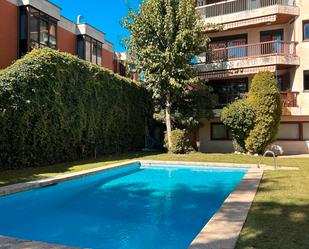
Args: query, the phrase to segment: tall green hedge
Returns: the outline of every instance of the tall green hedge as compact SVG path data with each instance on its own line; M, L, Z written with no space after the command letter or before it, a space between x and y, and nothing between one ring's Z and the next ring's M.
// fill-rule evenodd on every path
M282 112L282 107L281 102L280 93L276 85L276 82L273 73L269 72L260 72L254 76L251 84L250 89L248 96L248 104L252 107L255 112L254 127L250 132L245 145L247 150L252 153L262 153L268 145L275 141L279 126Z
M74 160L84 157L130 150L142 147L144 140L144 126L148 108L147 95L143 88L131 81L93 64L79 59L74 56L49 49L39 49L33 51L8 68L0 72L0 169L16 168L39 165L43 165Z

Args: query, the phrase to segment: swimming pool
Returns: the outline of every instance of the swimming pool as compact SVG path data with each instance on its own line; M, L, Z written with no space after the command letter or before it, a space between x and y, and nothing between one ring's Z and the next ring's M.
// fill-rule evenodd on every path
M234 190L248 170L244 168L204 167L198 166L150 164L134 163L126 166L50 186L6 196L0 197L0 234L6 236L86 248L101 249L105 248L134 249L155 249L159 248L178 249L187 248L200 231L216 212L230 193Z

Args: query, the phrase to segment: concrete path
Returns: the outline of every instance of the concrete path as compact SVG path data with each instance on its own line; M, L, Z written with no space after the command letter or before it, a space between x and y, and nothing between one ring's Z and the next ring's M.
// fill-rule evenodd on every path
M1 236L0 237L0 249L79 249L75 247L61 246L62 245L49 244L40 242L25 240L18 239Z

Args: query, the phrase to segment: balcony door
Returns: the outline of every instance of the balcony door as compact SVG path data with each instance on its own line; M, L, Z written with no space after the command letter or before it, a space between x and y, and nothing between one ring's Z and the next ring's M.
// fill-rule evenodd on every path
M262 31L260 34L260 40L262 44L261 46L261 50L262 54L266 55L267 54L274 54L281 53L283 49L283 47L282 42L274 42L277 41L282 41L284 40L283 33L283 29L278 30Z
M247 47L245 46L247 43L247 34L243 34L243 35L232 36L228 37L223 37L215 38L211 39L211 41L209 45L210 49L212 50L209 55L210 55L208 59L211 61L226 61L230 59L246 57L247 55Z

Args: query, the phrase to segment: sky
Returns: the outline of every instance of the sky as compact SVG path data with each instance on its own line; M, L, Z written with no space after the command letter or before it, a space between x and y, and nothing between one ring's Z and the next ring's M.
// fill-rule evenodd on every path
M128 32L122 28L120 24L121 20L128 12L128 7L127 0L51 0L49 1L55 4L62 8L61 15L75 22L76 22L78 14L84 17L84 21L97 28L105 33L105 39L113 43L115 47L115 51L119 51L120 52L126 50L121 46L120 41L123 36L128 36ZM130 0L129 5L134 8L137 8L139 0Z

